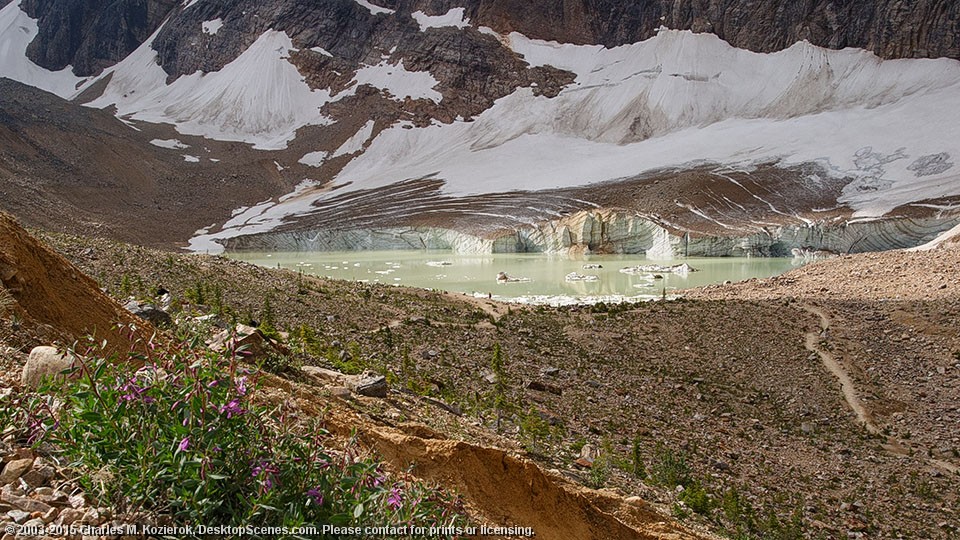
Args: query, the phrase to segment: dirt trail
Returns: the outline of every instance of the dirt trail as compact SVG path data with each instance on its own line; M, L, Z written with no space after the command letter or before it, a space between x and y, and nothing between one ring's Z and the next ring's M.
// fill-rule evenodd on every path
M505 302L495 301L490 299L480 298L470 295L463 295L451 296L449 297L472 305L482 310L496 320L510 311L511 307L515 309L518 307Z
M821 332L808 332L805 337L805 348L810 351L816 353L821 359L826 368L839 380L844 399L856 415L859 422L872 434L878 434L879 430L869 413L861 402L853 383L843 366L839 363L831 352L820 347L821 336L827 335L830 329L831 321L828 315L821 309L812 305L804 304L799 306L804 310L818 317L820 321Z
M827 369L839 380L844 399L856 415L859 422L873 435L881 434L881 430L874 421L870 413L861 401L852 380L842 365L831 352L820 347L821 338L828 336L831 326L831 320L828 314L820 308L809 304L802 304L800 308L818 317L820 321L821 332L810 332L805 335L805 348L819 356ZM903 445L893 437L887 436L883 448L889 452L899 455L909 455L917 450ZM960 471L960 467L946 461L930 458L924 460L931 466L950 473L956 473Z

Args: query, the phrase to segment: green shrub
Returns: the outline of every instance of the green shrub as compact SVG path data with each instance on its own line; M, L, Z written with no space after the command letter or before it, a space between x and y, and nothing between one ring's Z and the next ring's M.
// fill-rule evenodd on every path
M644 466L641 451L641 440L639 436L634 438L631 449L631 471L633 475L642 480L647 479L647 472Z
M678 495L678 499L686 504L690 509L699 514L704 515L708 515L716 505L714 501L709 495L699 481L693 481L684 487L684 490Z
M676 453L672 450L658 445L655 458L650 470L650 477L656 484L672 488L676 486L686 486L692 482L690 469L686 461L686 456L682 453Z

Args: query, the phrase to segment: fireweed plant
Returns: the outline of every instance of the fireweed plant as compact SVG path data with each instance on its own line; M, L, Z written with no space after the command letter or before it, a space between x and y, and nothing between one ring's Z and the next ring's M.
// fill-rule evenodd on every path
M258 391L258 373L242 366L243 349L220 354L205 348L199 335L160 355L153 350L145 355L131 353L133 362L118 362L103 353L107 343L86 345L84 352L72 351L78 361L69 383L47 384L35 394L0 397L0 420L4 425L4 435L15 434L22 442L54 448L77 472L86 491L122 513L140 513L179 525L289 527L313 525L455 527L467 524L460 499L405 475L390 475L352 439L345 445L336 443L316 420L308 426L285 419L280 409L254 399Z

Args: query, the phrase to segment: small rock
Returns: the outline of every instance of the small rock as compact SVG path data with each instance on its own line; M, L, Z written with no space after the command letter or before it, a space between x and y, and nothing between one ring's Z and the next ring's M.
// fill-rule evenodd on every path
M18 509L14 509L7 512L6 515L11 519L17 523L23 523L30 519L30 513Z
M543 369L541 373L546 376L554 377L559 375L560 373L560 369L555 367L547 367Z
M10 484L22 476L33 464L34 460L30 457L25 459L19 459L8 462L0 475L0 484Z
M38 500L47 504L62 506L68 504L68 498L66 494L59 492L48 487L46 488L39 488L35 493ZM49 492L39 493L40 490L49 490Z
M532 381L527 384L527 388L536 391L544 392L548 392L557 395L562 395L562 389L554 385L549 384L538 381Z
M39 512L41 515L47 512L51 507L51 506L43 502L25 497L13 495L5 491L0 494L0 498L5 502L16 508L30 513Z
M585 459L583 458L578 458L578 459L574 461L574 465L584 469L592 468L593 462Z
M441 400L437 399L427 396L423 396L421 399L426 402L436 406L449 412L457 416L461 416L463 413L459 406L455 405L451 405Z
M82 519L80 521L84 524L95 525L99 524L101 519L100 514L98 510L94 508L90 508L84 512Z
M23 489L19 486L15 484L9 484L3 486L0 490L0 502L6 502L5 499L9 497L16 497L23 496L25 493Z
M77 509L71 508L67 508L60 511L56 521L63 525L69 525L74 523L83 517L83 511Z
M59 508L52 508L41 517L42 521L46 524L52 523L58 516L60 511Z
M21 381L24 386L34 390L44 377L60 377L60 373L74 366L75 359L69 355L58 351L55 347L45 346L34 347L30 353L21 375Z
M148 321L158 327L173 327L173 319L167 312L153 305L147 304L140 305L135 309L128 309L132 314L143 319Z
M32 529L36 530L42 528L45 524L41 518L33 518L23 523L23 527Z
M21 476L21 480L29 487L33 489L44 486L53 478L54 474L53 469L47 466L36 468L30 469Z

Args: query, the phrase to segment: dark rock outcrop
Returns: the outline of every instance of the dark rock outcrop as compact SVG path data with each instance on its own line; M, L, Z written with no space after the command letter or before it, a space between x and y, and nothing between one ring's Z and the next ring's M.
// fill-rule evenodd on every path
M160 63L172 79L201 70L207 72L219 70L249 47L264 32L272 29L286 32L300 51L293 56L294 62L314 87L341 90L352 80L353 73L363 65L376 65L388 56L390 65L400 62L410 71L428 71L441 83L437 88L444 96L443 107L434 107L428 103L410 104L405 109L431 117L452 119L455 115L472 116L487 108L496 100L523 86L534 86L538 92L551 97L573 79L572 75L553 68L530 68L520 57L504 47L494 38L475 29L435 28L423 33L409 11L376 15L353 0L328 0L317 2L282 0L268 3L245 0L228 5L204 1L176 15L175 20L160 31L153 45L158 52ZM214 35L203 33L202 22L220 18L225 25ZM333 57L309 50L315 46L328 51Z
M93 75L123 59L147 39L166 18L173 7L181 4L176 0L88 0L81 2L70 0L22 0L21 7L27 14L38 20L39 34L28 47L27 56L40 66L53 70L59 70L71 64L75 74L83 76Z

